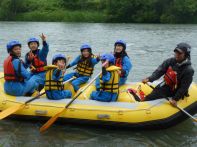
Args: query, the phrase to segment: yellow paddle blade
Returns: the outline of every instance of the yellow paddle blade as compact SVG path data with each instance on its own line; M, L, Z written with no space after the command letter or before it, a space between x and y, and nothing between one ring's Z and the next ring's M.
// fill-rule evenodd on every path
M40 132L43 132L51 126L57 119L64 111L65 110L67 109L63 108L62 110L52 117L40 128Z
M1 112L0 113L0 120L1 120L10 115L23 108L24 108L24 104L20 104L20 105L10 107L6 109Z

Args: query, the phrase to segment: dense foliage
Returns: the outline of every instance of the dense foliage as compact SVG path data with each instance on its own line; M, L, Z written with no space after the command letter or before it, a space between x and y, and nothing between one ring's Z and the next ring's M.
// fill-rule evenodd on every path
M123 22L146 23L197 23L197 0L0 0L0 20L14 21L18 20L23 21L67 21L90 22Z

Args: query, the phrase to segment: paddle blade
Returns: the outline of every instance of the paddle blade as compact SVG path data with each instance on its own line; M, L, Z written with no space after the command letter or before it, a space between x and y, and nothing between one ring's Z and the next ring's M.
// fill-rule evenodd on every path
M0 113L0 120L1 120L10 115L23 108L24 106L24 104L20 104L22 105L14 106L10 107L4 110Z
M40 128L40 132L42 133L43 132L47 129L57 120L60 115L64 112L65 108L64 107L61 111L52 117Z

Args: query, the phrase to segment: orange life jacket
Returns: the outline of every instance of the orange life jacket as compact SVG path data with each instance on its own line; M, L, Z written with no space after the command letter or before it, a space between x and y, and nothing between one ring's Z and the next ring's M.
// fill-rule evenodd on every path
M45 65L46 67L47 63L40 60L38 56L39 52L39 51L38 49L37 54L35 54L33 59L32 64L33 67L31 69L32 72L37 73L44 71L45 71L44 68Z
M23 63L19 62L18 69L18 71L19 72L17 75L14 69L14 67L12 63L13 59L13 57L9 55L4 61L4 79L7 81L23 81L24 79L21 75L20 77L21 71L21 64Z
M174 91L177 86L177 72L173 70L171 66L167 69L166 75L165 73L164 78L164 80L167 86L168 85L170 88L171 86L172 91L173 89Z
M116 58L115 62L115 66L120 67L122 70L122 58ZM120 74L121 78L123 75L124 74Z
M115 66L120 67L122 70L122 58L116 58L115 62Z

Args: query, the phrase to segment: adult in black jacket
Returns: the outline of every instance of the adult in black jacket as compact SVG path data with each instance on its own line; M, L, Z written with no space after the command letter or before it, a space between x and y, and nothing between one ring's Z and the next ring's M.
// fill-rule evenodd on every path
M192 82L194 73L194 69L192 68L191 63L190 55L191 47L189 44L185 43L179 43L175 49L174 50L175 56L166 60L153 72L151 76L142 80L143 83L152 82L158 79L162 76L164 75L164 81L158 85L156 87L150 94L146 96L145 100L148 101L166 97L172 97L170 101L172 105L176 105L176 103L179 99L183 99L184 97L189 95L188 92L189 87Z

